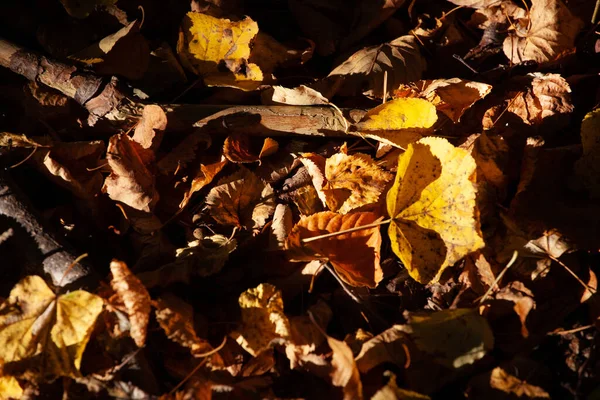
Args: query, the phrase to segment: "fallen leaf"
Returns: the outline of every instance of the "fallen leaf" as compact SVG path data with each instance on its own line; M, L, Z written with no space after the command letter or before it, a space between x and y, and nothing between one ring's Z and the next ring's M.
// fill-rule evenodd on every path
M356 358L357 367L362 373L366 373L378 365L385 363L389 363L394 364L400 367L405 367L407 363L407 349L406 344L409 339L405 332L401 331L397 326L393 326L365 342Z
M248 17L236 22L196 12L189 12L183 19L177 50L183 66L203 78L205 84L209 86L229 86L239 88L243 90L254 90L260 85L263 79L263 74L258 65L248 62L250 55L250 47L258 31L258 24Z
M272 192L270 185L266 185L253 173L247 169L242 167L239 171L228 177L221 179L218 183L208 194L206 198L206 203L212 217L219 223L225 225L231 225L240 227L259 228L263 226L267 219L273 212L275 208L273 197L267 198Z
M383 279L383 272L380 266L381 235L378 227L369 228L325 239L318 240L303 244L301 240L315 236L344 230L373 223L379 220L377 215L371 212L357 212L343 215L327 211L314 214L308 217L304 217L295 225L286 242L286 248L292 252L294 259L309 261L316 259L328 260L333 266L335 270L345 282L353 286L365 286L373 288Z
M327 198L323 190L323 187L326 181L325 178L325 171L326 159L320 155L312 153L303 153L298 159L304 166L311 179L318 196L324 206L327 206ZM310 215L309 213L304 215Z
M274 86L262 92L261 96L264 104L277 104L300 105L325 105L329 104L329 100L316 90L303 85L293 88L286 88L282 86Z
M5 399L21 399L23 395L23 390L18 381L14 377L10 376L2 376L0 379L0 398Z
M327 342L333 353L331 362L333 369L331 375L332 385L343 388L345 400L363 399L363 389L359 371L356 365L352 351L346 343L326 335Z
M132 140L138 143L145 149L156 151L160 145L163 136L167 126L167 117L165 111L158 105L151 104L143 107L142 116L136 127Z
M519 398L524 396L529 399L542 398L551 398L548 392L546 392L543 388L529 384L524 380L520 379L515 376L508 373L500 367L497 367L493 369L490 380L490 386L495 389L500 390L505 393L509 394L513 394L519 397Z
M29 148L44 147L48 148L52 146L51 145L35 139L30 138L26 135L22 134L16 134L8 132L0 132L0 147Z
M25 370L32 370L44 377L55 377L62 376L75 377L80 376L79 370L83 353L91 335L96 320L103 308L103 301L100 297L82 290L78 290L59 296L55 295L40 276L28 276L23 279L12 289L8 298L0 307L0 363L4 376L18 374Z
M534 61L540 63L552 61L561 53L575 47L575 38L584 25L582 21L573 16L562 0L532 0L528 17L518 21L514 27L516 29L504 40L503 49L505 54L514 64L526 61Z
M199 191L206 186L211 183L216 175L227 165L227 161L222 161L214 163L206 165L201 164L196 175L193 179L190 186L189 190L185 193L183 198L179 206L181 210L188 204L193 194Z
M61 2L67 12L72 16L76 18L85 18L96 8L100 6L110 6L115 4L118 0L61 0Z
M286 240L293 227L293 217L291 209L288 205L282 204L277 204L274 212L272 225L271 226L271 247L275 249L284 249Z
M479 9L487 8L498 5L504 0L447 0L458 6Z
M266 138L262 141L262 145L259 147L253 146L256 142L244 134L232 134L227 137L224 143L223 150L223 155L230 161L236 163L251 163L259 161L263 158L275 154L279 147L278 143L274 139Z
M212 145L212 140L209 134L199 128L188 135L166 155L159 160L156 166L158 171L163 175L175 175L184 169L189 165L197 165L193 163L198 161L198 154L207 149ZM225 160L212 158L211 161L223 161Z
M331 211L345 214L354 209L370 204L376 203L387 184L393 177L391 174L381 169L369 155L359 153L348 155L344 153L338 153L326 159L325 170L326 183L323 187L327 205Z
M253 42L249 59L249 63L254 63L258 65L266 79L269 74L272 74L277 67L286 66L290 66L294 64L300 64L306 61L312 57L312 49L309 49L307 54L303 51L290 48L280 43L269 35L263 32L259 32Z
M107 150L108 156L108 164L111 169L111 173L105 180L102 190L107 193L111 199L121 202L137 210L147 212L151 212L159 199L159 195L155 187L155 176L148 170L142 158L149 158L143 153L148 151L145 150L138 144L132 140L125 134L117 134L110 138Z
M487 84L476 82L463 80L458 78L442 79L418 81L408 85L401 85L394 95L394 97L406 97L401 94L408 89L414 90L421 97L427 100L435 106L437 110L445 114L455 123L459 122L461 117L467 109L471 107L474 103L483 98L491 91L492 86Z
M432 132L432 127L437 120L436 107L426 100L415 98L401 98L392 100L370 110L356 126L357 129L368 137L372 138L387 144L398 147L404 147L413 142Z
M521 335L525 338L529 337L529 332L527 328L526 320L530 312L534 309L536 304L534 300L534 296L532 292L519 281L512 281L510 284L504 287L495 294L495 299L508 301L514 304L513 309L519 318L521 325Z
M398 387L396 380L396 375L390 371L386 371L385 375L389 377L387 384L382 388L377 391L371 398L371 400L431 400L430 397L416 392L404 389Z
M241 309L242 319L242 325L238 332L233 333L235 340L249 353L254 356L269 348L273 341L282 340L288 340L291 334L289 321L283 310L284 308L281 292L274 286L269 284L263 283L256 287L249 289L240 295L239 300L239 305Z
M411 35L405 35L385 44L365 48L358 51L337 67L328 75L328 79L335 78L342 81L335 84L338 89L335 94L346 96L351 96L358 93L379 98L383 97L383 87L384 75L387 71L387 89L389 93L395 91L400 85L419 80L426 67L426 62L421 54L416 39ZM328 94L329 98L333 97Z
M438 281L443 271L468 254L484 246L475 201L476 189L474 183L476 165L474 160L465 150L454 147L447 140L440 138L426 138L408 146L406 152L400 156L395 183L388 193L387 197L388 213L392 219L389 229L389 234L393 250L401 260L413 279L421 283L434 283Z
M600 135L598 134L600 126L600 109L597 109L585 115L581 125L581 137L583 149L583 154L580 159L576 162L575 169L576 174L580 178L584 185L589 191L593 198L600 198Z
M136 276L132 274L124 262L113 260L110 265L110 269L112 274L111 286L119 298L123 303L131 325L130 335L138 347L144 347L151 308L151 298L146 288Z

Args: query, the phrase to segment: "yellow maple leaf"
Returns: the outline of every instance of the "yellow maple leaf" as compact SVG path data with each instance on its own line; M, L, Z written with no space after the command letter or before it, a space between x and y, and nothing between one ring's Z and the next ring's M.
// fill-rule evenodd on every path
M357 129L368 137L390 145L404 147L413 142L432 132L432 128L437 120L437 115L435 106L427 100L416 98L398 98L385 103L370 110L356 126Z
M258 32L258 24L248 17L240 21L232 21L196 12L188 12L184 18L177 47L177 51L184 66L198 75L202 76L207 86L229 86L247 90L254 90L263 81L263 73L258 65L248 62L250 55L250 46Z
M408 146L406 152L399 157L396 181L387 196L388 213L392 219L389 230L393 250L402 261L414 279L422 283L436 282L440 277L444 269L452 265L469 253L483 247L484 243L481 235L475 201L476 191L474 183L476 165L474 159L465 150L455 147L445 139L428 137Z
M103 308L103 299L80 289L57 297L40 276L28 276L19 282L12 290L8 298L0 307L0 365L4 374L14 375L27 370L32 370L46 376L63 376L76 377L80 375L79 370L83 353L92 332L96 319Z

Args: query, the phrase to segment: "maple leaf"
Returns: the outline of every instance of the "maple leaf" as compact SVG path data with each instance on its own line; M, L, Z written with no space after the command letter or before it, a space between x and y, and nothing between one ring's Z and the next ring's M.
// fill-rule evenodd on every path
M533 61L541 63L553 60L561 53L574 47L575 38L583 26L583 22L572 15L570 11L561 0L532 0L528 18L518 21L515 31L504 40L503 49L506 56L514 63L518 63L526 61Z
M123 302L126 313L129 317L129 321L131 326L130 335L138 347L143 347L146 340L147 329L151 307L151 298L146 288L136 276L132 274L124 262L113 260L110 265L112 275L111 284L119 299Z
M387 71L387 87L389 92L396 90L401 84L419 80L426 67L426 63L420 52L418 44L412 34L398 38L390 42L377 46L368 47L358 51L337 67L328 75L328 79L335 78L342 80L338 95L353 95L360 93L379 98L383 97L383 87L384 75ZM327 97L332 98L328 93Z
M447 140L440 138L425 138L408 146L406 152L400 156L395 183L388 193L387 197L388 213L392 219L389 230L393 250L402 261L411 276L420 283L437 282L445 268L452 265L466 255L484 246L480 230L475 200L476 190L473 182L476 168L475 161L465 150L453 147Z
M256 175L247 169L242 167L239 171L228 177L221 179L217 185L211 189L206 199L206 203L212 217L219 223L225 225L231 225L240 227L257 228L263 227L268 217L273 213L275 206L273 198L269 196L273 193L270 185L265 185Z
M0 364L4 374L14 375L24 370L33 370L44 376L62 376L75 377L80 376L79 370L82 356L93 329L96 320L103 308L103 299L82 289L58 296L49 288L40 276L28 276L17 283L0 307Z
M248 62L250 55L250 46L258 32L258 24L248 17L236 22L196 12L188 12L184 18L177 47L177 51L184 67L203 77L205 84L209 86L230 86L246 90L253 90L259 86L263 79L263 73L258 65ZM226 72L221 71L220 66L225 67Z
M249 289L240 295L239 300L239 305L241 309L242 319L242 325L238 331L232 334L238 343L249 353L254 356L269 348L273 341L282 339L284 341L290 338L290 324L288 319L283 310L284 306L280 291L274 285L263 283L256 287Z
M400 98L392 100L370 110L356 126L357 129L368 137L373 138L381 142L394 146L404 147L413 142L432 132L432 127L437 120L436 107L427 100L415 98Z
M597 109L585 115L581 125L581 138L583 149L583 154L580 159L576 162L575 169L577 175L594 198L600 198L600 135L598 134L600 126L600 109Z
M358 153L351 155L343 153L338 153L326 159L325 168L326 183L322 188L326 199L327 205L331 211L345 214L353 209L369 204L376 203L380 195L384 190L388 181L392 179L392 175L378 167L370 156Z
M380 256L381 236L378 227L373 227L332 237L327 240L318 240L303 244L301 240L328 233L337 232L376 222L378 218L376 214L369 212L357 212L343 215L327 211L304 217L295 225L286 242L286 248L293 253L293 259L310 261L316 259L328 260L343 280L353 286L359 286L376 287L383 277L383 273L380 266Z

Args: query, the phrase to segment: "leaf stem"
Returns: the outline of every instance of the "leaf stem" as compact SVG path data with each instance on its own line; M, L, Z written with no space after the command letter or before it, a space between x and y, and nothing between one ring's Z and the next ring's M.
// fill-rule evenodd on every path
M355 227L345 230L325 234L303 239L300 241L303 243L307 243L318 240L326 238L333 237L362 230L371 228L390 223L392 220L391 218L389 219L380 221L365 225Z

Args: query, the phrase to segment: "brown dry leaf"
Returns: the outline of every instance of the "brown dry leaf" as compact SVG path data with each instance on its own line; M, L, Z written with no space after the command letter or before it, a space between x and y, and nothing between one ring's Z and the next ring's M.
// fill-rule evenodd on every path
M289 66L295 64L300 64L309 60L312 56L312 49L308 49L298 50L287 47L279 42L269 35L263 32L259 32L254 40L251 51L249 62L257 64L260 68L265 76L265 81L270 73L271 75L275 69L280 66Z
M96 8L102 6L108 7L114 5L118 0L60 0L63 6L70 16L77 18L85 18Z
M499 300L505 300L514 303L513 308L521 323L521 334L525 339L530 335L526 325L526 319L530 312L534 309L536 304L534 300L533 293L519 281L513 281L496 293L495 298Z
M230 161L234 163L248 163L259 162L263 158L274 154L278 151L279 147L278 143L274 139L266 138L262 141L262 145L258 147L252 145L258 144L245 134L239 133L235 133L228 136L224 142L223 151L223 155Z
M326 327L329 323L334 313L325 301L320 300L310 307L308 311L312 317L317 323L318 327L314 324L308 315L297 316L290 318L291 332L291 339L286 345L286 354L290 361L290 368L294 369L308 364L325 365L325 361L323 357L314 353L319 346L325 342L325 338L321 332L320 327Z
M289 320L284 313L284 306L280 291L274 286L270 284L264 283L256 287L249 289L240 295L239 300L239 305L241 309L242 321L242 325L237 332L231 334L239 344L251 355L256 356L263 351L269 349L273 341L281 340L284 342L290 339L291 335Z
M363 399L363 389L359 371L356 365L352 351L348 345L343 342L326 335L328 344L333 353L331 362L333 371L331 372L332 385L343 388L344 396L344 400L359 400Z
M125 134L122 133L114 135L110 138L107 150L108 155L108 164L111 169L111 173L105 180L102 190L107 193L111 199L121 202L137 210L147 212L151 212L160 198L155 186L155 176L148 169L143 160L149 158L148 151L144 149Z
M359 354L356 357L357 368L363 373L366 373L378 365L385 363L391 363L403 368L407 363L407 349L406 344L409 340L407 335L395 325L388 329L367 341L363 344Z
M267 105L272 104L304 105L325 105L329 104L329 100L316 90L303 85L293 88L286 88L282 86L274 86L262 92L261 95L263 103Z
M113 260L110 265L112 275L111 286L123 303L131 325L130 335L138 347L143 347L145 343L147 330L151 308L151 298L146 288L136 276L132 274L124 262Z
M430 397L416 392L404 389L398 387L396 380L396 375L390 371L386 371L384 375L389 377L387 384L382 388L377 391L370 400L431 400Z
M212 144L212 138L203 129L199 128L194 130L191 134L185 136L181 142L166 155L159 160L156 167L159 172L163 175L177 175L176 172L180 172L189 165L197 165L193 163L198 161L198 153L209 148Z
M484 254L479 251L466 256L464 269L459 278L459 281L479 295L484 295L489 288L495 285L495 276L490 263L486 258Z
M551 117L570 114L574 109L571 99L571 88L565 79L557 74L530 73L525 77L515 79L515 85L519 85L519 91L508 91L505 95L504 104L490 108L486 113L483 120L483 129L490 129L498 123L503 114L513 114L520 118L526 125L540 125L544 119Z
M507 171L509 164L509 159L510 153L508 145L502 136L498 135L492 135L484 132L475 139L471 153L477 165L477 180L487 182L494 186L502 198L508 183Z
M165 130L167 126L167 116L163 109L157 105L152 104L144 106L142 113L142 117L136 126L132 140L138 143L145 149L156 151L160 145Z
M134 80L141 79L148 68L150 57L150 50L149 45L145 38L140 33L141 22L136 20L121 28L119 31L104 38L97 43L74 54L68 58L76 60L94 68L96 72L102 75L121 75L128 79Z
M600 198L600 115L600 109L597 109L585 115L581 125L581 138L583 149L583 154L580 159L576 162L575 171L578 177L582 180L583 184L589 191L593 198Z
M281 250L285 248L285 242L293 227L293 217L291 209L287 204L277 204L274 212L272 225L271 226L270 247L274 249L279 249Z
M459 122L461 117L467 109L471 107L474 103L483 98L491 91L492 86L487 84L471 81L463 80L456 77L451 79L442 79L418 81L408 85L401 85L394 95L394 97L408 97L402 95L407 89L411 89L417 93L419 97L426 99L434 105L437 110L445 114L455 123Z
M491 7L477 9L474 14L473 14L469 23L471 25L475 25L480 29L489 29L493 32L496 31L497 27L507 25L513 21L517 21L521 19L527 18L527 11L524 9L518 6L510 0L501 0L496 2ZM482 37L482 42L492 46L493 44L495 49L501 38L490 38L489 37L486 43Z
M206 165L201 164L199 169L196 175L193 179L190 186L189 190L185 193L183 198L179 206L181 210L187 205L193 194L199 191L206 186L211 183L216 175L227 165L227 161L222 161Z
M477 9L482 9L491 7L499 5L503 0L447 0L458 6L467 7Z
M0 132L0 147L29 148L37 148L35 147L48 148L52 145L46 143L42 143L46 140L41 140L30 138L23 134L17 134L6 132Z
M345 214L352 210L378 201L388 182L392 180L393 175L381 169L369 155L359 153L348 155L344 153L338 153L326 159L325 170L326 183L323 187L327 205L331 211Z
M390 93L398 89L400 85L419 80L426 67L426 62L420 52L418 43L412 35L406 35L379 46L368 47L358 51L337 67L329 74L328 79L336 78L342 80L335 85L339 85L338 95L351 96L361 93L365 95L379 98L383 97L383 85L384 75L387 71L387 88ZM333 97L327 93L327 97Z
M312 153L304 153L297 159L303 164L312 180L314 188L316 191L319 199L325 207L327 204L327 199L323 189L325 182L325 171L326 159L322 156ZM309 214L303 213L306 215L311 215Z
M572 49L575 45L575 38L584 25L582 21L572 15L567 6L560 0L533 0L528 17L516 22L515 29L504 41L503 48L505 54L513 64L528 61L542 63L554 60L560 53Z
M525 397L529 399L544 398L551 399L550 395L541 387L529 384L525 381L507 372L500 367L496 367L492 372L490 380L490 387L508 394L514 394L520 398Z
M383 272L380 266L380 259L381 235L378 227L369 228L325 239L318 240L303 244L301 240L315 236L344 230L373 223L379 220L378 216L371 212L357 212L343 215L327 211L314 214L308 217L304 217L297 223L288 237L285 247L290 250L294 259L308 261L316 259L328 260L343 280L353 286L365 286L373 288L383 279Z
M206 203L212 217L220 224L251 228L259 228L263 226L270 215L274 212L275 207L271 185L265 185L252 171L242 167L238 172L220 180L217 186L213 187L206 198Z

